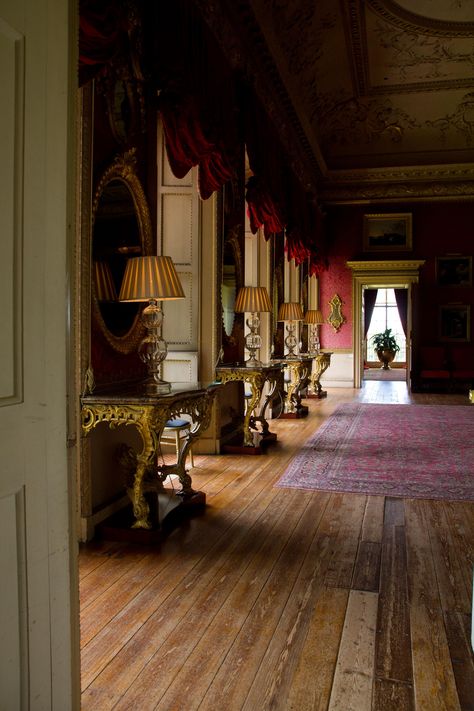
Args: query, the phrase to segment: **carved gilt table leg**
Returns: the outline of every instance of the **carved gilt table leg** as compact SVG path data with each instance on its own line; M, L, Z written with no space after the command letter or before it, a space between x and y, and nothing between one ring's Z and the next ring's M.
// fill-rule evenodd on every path
M290 372L290 380L288 384L286 392L285 413L292 414L296 413L297 407L301 400L298 396L299 388L301 381L301 368L299 363L295 362L296 363L289 363L287 366Z
M323 391L320 382L320 378L330 365L331 353L319 353L314 360L314 371L311 376L309 389L311 397L320 398L326 397L327 393Z

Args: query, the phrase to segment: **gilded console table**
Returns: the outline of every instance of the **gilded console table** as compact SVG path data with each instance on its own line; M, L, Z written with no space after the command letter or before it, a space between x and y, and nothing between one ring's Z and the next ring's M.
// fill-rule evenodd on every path
M234 381L240 381L250 386L250 397L247 403L242 426L243 432L243 446L239 451L253 454L261 452L260 447L255 445L253 431L258 431L257 422L261 427L261 443L276 440L276 435L270 432L268 423L265 417L267 407L276 389L282 378L282 365L272 363L248 367L243 364L226 364L216 367L216 379L223 384ZM261 404L263 390L265 383L269 383L270 387L262 406ZM253 412L260 406L257 416Z
M332 352L319 352L314 358L314 369L310 377L308 388L308 398L314 398L321 399L327 396L327 392L322 390L322 387L320 383L320 379L323 373L327 370L330 365Z
M179 477L181 489L177 494L183 503L191 500L200 504L205 504L205 493L193 491L191 478L185 468L186 457L190 446L209 425L214 397L219 384L215 383L207 386L196 385L174 390L170 394L156 395L146 395L137 384L107 389L81 398L82 429L86 435L101 423L107 423L111 429L120 426L132 426L138 430L143 444L142 452L132 455L132 477L126 489L133 506L134 521L131 528L150 529L157 523L151 521L149 505L145 497L145 491L161 491L166 478L173 474ZM171 465L159 464L157 458L161 434L168 420L176 418L184 414L190 415L193 423L176 463Z
M284 411L280 418L296 418L305 417L308 413L308 408L301 404L302 396L302 392L307 385L311 374L313 357L311 356L300 354L299 357L276 359L271 362L281 365L289 374L289 379L286 386Z

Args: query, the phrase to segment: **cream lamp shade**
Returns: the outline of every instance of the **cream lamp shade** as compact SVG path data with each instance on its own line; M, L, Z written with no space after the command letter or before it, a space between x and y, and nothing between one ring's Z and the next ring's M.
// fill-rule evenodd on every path
M117 296L116 289L108 262L102 261L95 261L94 264L95 289L98 301L117 301Z
M286 302L280 305L278 313L278 321L299 321L303 320L303 313L301 305L297 302Z
M314 310L309 310L305 312L304 322L307 324L319 325L325 323L324 318L322 312L318 308Z
M246 286L239 289L234 308L235 312L239 313L252 312L250 313L261 312L272 312L272 307L267 289L264 287Z
M144 256L131 258L127 262L118 300L125 301L148 301L152 299L160 301L185 298L184 292L171 257L167 256Z
M171 390L171 383L161 380L160 373L161 363L166 359L167 351L167 344L161 334L163 318L163 313L159 302L166 300L173 300L186 298L171 258L167 256L143 256L131 258L127 262L118 300L133 302L149 301L148 305L143 311L141 317L147 333L139 345L138 352L140 359L146 364L148 376L144 383L148 395L168 394Z
M258 367L262 365L261 361L257 357L257 353L261 347L262 341L261 337L259 333L260 319L258 314L261 312L272 312L272 307L266 287L246 286L239 289L234 307L234 311L238 313L249 313L250 317L245 321L249 330L245 337L245 346L249 353L249 358L245 363L247 367Z

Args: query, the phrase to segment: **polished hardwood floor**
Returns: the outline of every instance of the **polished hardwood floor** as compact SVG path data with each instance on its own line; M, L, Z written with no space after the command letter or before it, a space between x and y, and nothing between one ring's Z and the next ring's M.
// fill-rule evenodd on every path
M80 568L83 710L97 711L109 709L180 711L320 711L452 711L474 709L474 663L470 645L470 620L474 555L474 503L415 500L278 489L273 486L300 445L330 415L338 403L351 401L403 403L468 404L466 395L408 395L404 382L366 382L361 390L330 389L326 400L306 402L311 410L306 420L283 420L271 422L280 439L264 456L197 456L192 483L207 494L208 505L205 513L182 524L159 547L93 542L80 548Z

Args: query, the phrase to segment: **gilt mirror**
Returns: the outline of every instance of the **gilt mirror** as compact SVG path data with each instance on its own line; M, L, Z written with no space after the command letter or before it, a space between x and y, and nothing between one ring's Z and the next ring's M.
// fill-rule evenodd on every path
M239 343L243 329L243 321L234 311L236 297L239 289L243 284L243 268L238 236L238 230L230 232L224 241L222 252L222 270L220 292L222 323L222 345L226 361L237 361L239 357Z
M100 331L112 347L122 353L129 353L135 350L142 335L143 328L139 316L141 306L136 303L124 303L117 301L126 264L128 258L152 253L152 228L146 199L143 189L135 171L136 165L135 152L132 150L117 158L111 166L107 169L99 182L94 198L92 216L92 312Z

